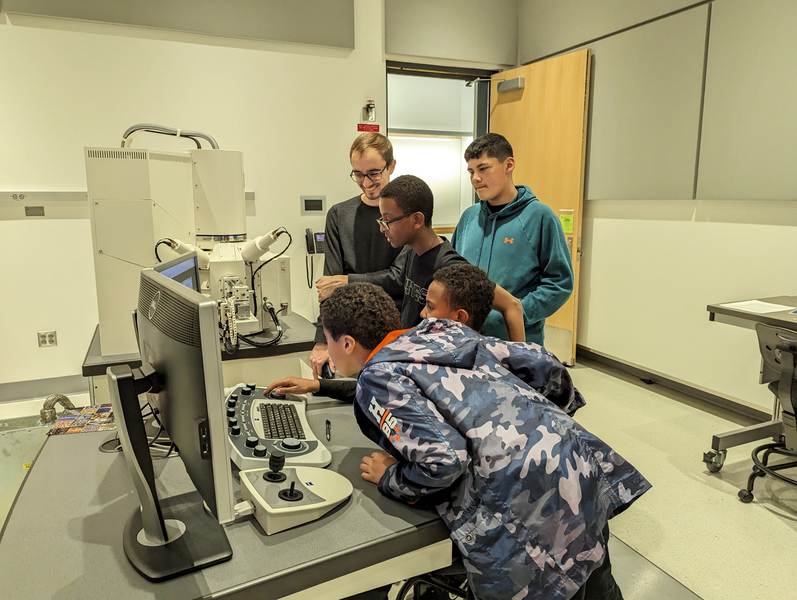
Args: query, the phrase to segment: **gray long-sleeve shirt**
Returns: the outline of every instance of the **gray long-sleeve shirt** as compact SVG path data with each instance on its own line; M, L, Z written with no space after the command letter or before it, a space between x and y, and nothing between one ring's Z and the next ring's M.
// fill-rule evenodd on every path
M376 221L381 215L379 208L366 205L359 195L340 203L332 206L327 213L325 230L325 257L324 276L345 275L356 273L372 273L378 278L372 282L383 287L400 307L404 291L390 267L401 251L390 246ZM318 320L315 342L325 342L322 325Z

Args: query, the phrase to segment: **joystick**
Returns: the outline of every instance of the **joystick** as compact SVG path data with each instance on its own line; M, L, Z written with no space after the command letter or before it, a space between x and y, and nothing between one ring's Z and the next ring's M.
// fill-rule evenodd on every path
M343 476L332 470L302 466L289 466L283 470L286 458L284 453L276 450L269 453L269 469L240 470L241 493L242 499L254 507L252 513L267 535L271 535L321 518L350 497L353 490L352 484Z
M278 393L273 390L266 396L273 399L282 400L286 398L286 394Z
M287 501L300 501L303 497L303 493L295 489L296 482L292 481L289 489L284 489L279 491L278 496L280 498Z
M269 471L263 474L263 479L272 482L281 482L286 480L286 474L279 472L283 469L285 462L285 454L279 451L274 451L270 454L269 461Z

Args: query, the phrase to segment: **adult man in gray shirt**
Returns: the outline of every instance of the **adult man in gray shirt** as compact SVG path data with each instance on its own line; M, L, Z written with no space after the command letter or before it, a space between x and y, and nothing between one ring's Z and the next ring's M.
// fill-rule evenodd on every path
M351 177L363 192L347 201L331 206L327 214L325 229L325 253L324 276L347 275L354 273L375 273L377 279L373 282L384 287L400 307L403 296L403 289L397 286L395 276L388 271L402 248L393 248L381 233L376 221L380 218L379 201L381 190L389 182L396 163L393 157L393 149L389 140L381 134L369 132L357 136L350 150ZM317 378L324 364L329 361L323 329L318 323L314 347L310 359L314 375Z

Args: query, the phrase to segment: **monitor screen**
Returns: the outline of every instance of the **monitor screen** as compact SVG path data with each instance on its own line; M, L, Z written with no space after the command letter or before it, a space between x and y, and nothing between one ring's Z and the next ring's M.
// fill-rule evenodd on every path
M162 274L194 291L200 292L200 286L197 259L195 252L190 252L174 259L156 265L153 270Z

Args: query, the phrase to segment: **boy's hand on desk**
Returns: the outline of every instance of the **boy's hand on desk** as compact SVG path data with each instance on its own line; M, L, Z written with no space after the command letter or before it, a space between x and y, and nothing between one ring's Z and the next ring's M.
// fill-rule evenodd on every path
M320 385L317 380L305 379L292 376L287 376L271 383L266 389L264 393L267 394L276 388L276 393L284 394L288 393L293 394L314 393L318 393L320 389Z
M363 458L360 468L363 472L362 477L367 481L378 484L382 477L387 467L398 462L395 458L380 452L375 452Z

